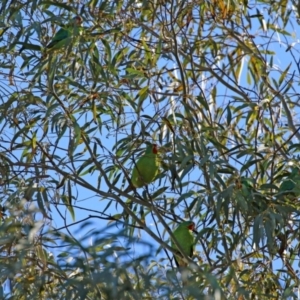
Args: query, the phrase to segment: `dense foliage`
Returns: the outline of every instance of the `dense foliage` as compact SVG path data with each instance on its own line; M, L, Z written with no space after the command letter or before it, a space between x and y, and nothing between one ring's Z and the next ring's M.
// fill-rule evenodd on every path
M221 1L215 0L197 1L165 0L149 1L15 1L3 0L0 5L0 196L2 207L0 231L1 257L0 261L1 299L282 299L297 299L298 286L299 218L300 175L298 170L300 145L299 98L298 88L300 80L299 35L300 4L295 1ZM174 263L170 238L174 229L182 220L193 220L196 224L194 257L185 259L189 262L189 272L179 274ZM160 169L155 180L142 188L128 189L132 169L148 144L157 144ZM53 47L52 38L60 28L68 30L65 40ZM82 21L73 26L76 15ZM182 286L183 276L188 281Z

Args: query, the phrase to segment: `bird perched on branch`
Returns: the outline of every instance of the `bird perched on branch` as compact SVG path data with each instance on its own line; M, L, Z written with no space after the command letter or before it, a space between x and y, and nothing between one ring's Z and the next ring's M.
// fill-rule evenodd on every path
M279 192L281 193L281 196L285 196L290 199L294 199L300 196L300 172L299 168L295 167L293 167L291 172L282 182L279 188Z
M183 272L183 268L185 268L188 266L188 262L183 258L182 252L188 257L192 258L194 254L195 243L195 239L193 233L194 228L195 230L195 223L192 221L183 221L173 232L173 234L175 238L181 249L180 250L173 239L172 238L171 245L176 251L176 253L174 256L174 260L182 275L183 286L187 284L186 277L185 279L186 275Z
M124 191L125 193L130 191L136 188L139 188L149 184L154 181L158 173L159 169L159 165L157 153L158 153L157 144L148 144L144 154L138 159L134 166L131 177L131 184Z
M79 35L81 23L82 23L82 18L79 16L75 16L70 22L61 28L59 30L54 36L51 41L46 47L46 48L51 49L62 49L62 48L67 46L71 42L72 38L77 36L78 35Z

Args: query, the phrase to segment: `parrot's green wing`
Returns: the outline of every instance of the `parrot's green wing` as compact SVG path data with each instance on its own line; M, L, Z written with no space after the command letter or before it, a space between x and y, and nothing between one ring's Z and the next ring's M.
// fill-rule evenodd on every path
M77 16L72 19L71 23L70 23L63 28L62 28L56 33L52 39L52 40L47 46L48 49L58 49L62 48L68 44L73 36L77 35L78 31L79 33L78 27L81 23L82 21L81 17Z
M138 188L153 182L159 170L159 166L157 154L158 150L157 149L157 145L153 144L147 146L146 150L143 156L139 158L134 167L132 173L131 179L132 185L136 188Z
M294 167L292 170L292 171L288 177L284 180L282 182L279 188L279 192L289 196L296 196L296 194L299 194L300 190L300 186L299 188L300 182L300 172L298 168Z
M158 151L156 144L152 144L147 146L145 153L137 160L133 169L131 177L131 184L122 192L128 193L136 188L139 188L148 184L154 181L159 171L159 164L157 155ZM124 211L124 219L128 219L128 214ZM143 209L141 205L141 215L143 218ZM127 205L132 205L131 201L129 201Z
M177 242L180 246L185 255L191 258L193 257L195 244L194 246L195 240L193 235L193 231L195 227L195 223L192 221L185 221L180 224L173 232L174 237L175 237ZM172 240L171 244L172 248L176 249L178 251L177 252L174 256L174 257L177 267L187 267L187 262L184 260L182 255L174 241Z
M55 45L58 48L60 42L66 41L67 39L71 37L72 34L70 30L62 28L55 34L55 35L52 40L47 46L47 48L53 48ZM61 47L63 44L64 43L61 43Z

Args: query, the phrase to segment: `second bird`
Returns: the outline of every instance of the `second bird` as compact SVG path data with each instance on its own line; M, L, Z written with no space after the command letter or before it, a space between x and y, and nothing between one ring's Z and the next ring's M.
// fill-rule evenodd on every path
M79 16L77 16L72 19L70 23L60 29L59 30L54 36L51 41L47 46L48 49L58 49L62 48L66 46L70 43L71 38L79 34L79 26L80 26L82 22L82 18Z
M149 146L148 144L145 153L139 158L134 167L132 172L131 181L132 185L136 188L139 188L143 186L147 185L153 181L154 181L159 169L159 166L157 156L158 151L157 146L156 144L150 144Z
M173 232L173 234L176 239L177 242L181 248L181 249L186 256L192 258L192 257L194 253L194 246L195 241L193 233L193 231L195 227L195 223L192 221L183 221ZM172 240L171 244L172 248L177 249L176 253L174 257L177 267L181 268L186 267L187 267L188 263L184 260L182 255L174 241Z

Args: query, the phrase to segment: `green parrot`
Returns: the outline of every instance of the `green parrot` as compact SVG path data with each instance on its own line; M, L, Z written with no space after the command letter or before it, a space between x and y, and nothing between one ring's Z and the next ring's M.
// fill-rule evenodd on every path
M147 145L145 153L137 160L133 169L131 177L131 183L122 193L128 193L137 188L147 185L155 180L155 178L159 171L159 164L157 155L158 151L156 143ZM132 201L128 200L127 205L132 208ZM128 215L124 210L124 219L128 219ZM143 209L141 206L141 216L143 220Z
M131 191L135 188L139 188L143 186L147 185L155 180L155 178L159 171L159 165L157 153L158 153L157 144L151 144L146 146L147 147L145 152L136 162L132 172L131 179L131 184L123 191L126 193Z
M82 18L79 16L75 16L70 23L60 29L59 30L53 37L51 42L46 46L46 48L51 49L60 49L66 46L70 41L72 37L78 35L79 33L79 28L82 22Z
M290 197L288 198L293 198L297 197L297 194L299 197L300 191L300 171L297 167L293 167L291 172L287 177L285 180L283 180L279 188L279 192L284 194L284 195Z
M159 168L159 166L157 156L158 151L157 146L156 144L150 144L149 146L148 144L145 153L139 158L134 167L132 172L131 181L133 185L135 188L139 188L152 182L155 178L158 172Z
M193 231L195 227L195 223L192 221L183 221L173 232L173 234L185 255L191 258L193 257L195 244L194 246L195 241L193 233ZM175 262L178 268L180 268L187 267L187 263L183 258L177 246L173 240L172 240L171 244L172 248L176 249L177 250L175 255L174 256Z

